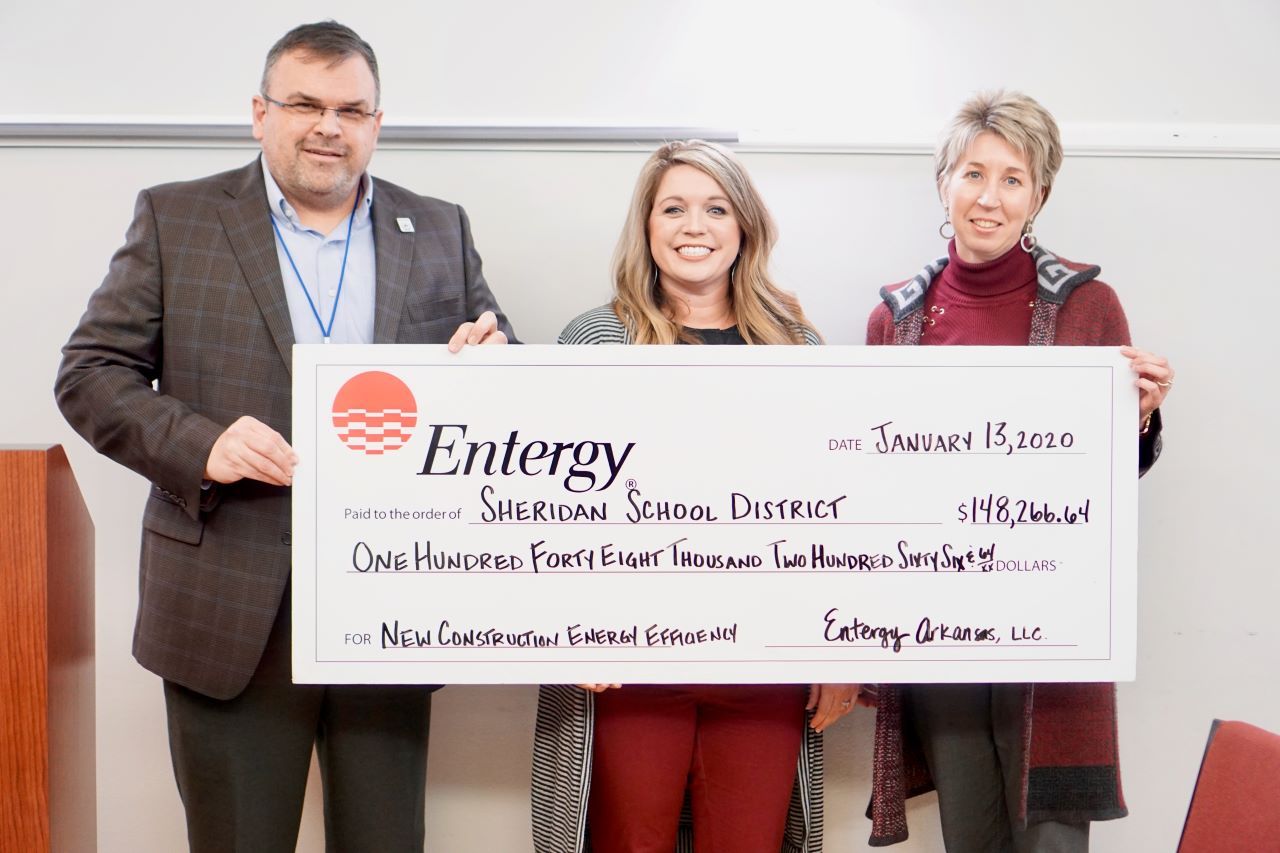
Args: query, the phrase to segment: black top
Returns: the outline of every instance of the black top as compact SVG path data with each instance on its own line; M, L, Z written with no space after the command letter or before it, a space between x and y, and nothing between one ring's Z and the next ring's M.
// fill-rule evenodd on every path
M735 325L724 329L698 329L684 326L685 331L700 339L701 343L711 345L745 345L746 342Z

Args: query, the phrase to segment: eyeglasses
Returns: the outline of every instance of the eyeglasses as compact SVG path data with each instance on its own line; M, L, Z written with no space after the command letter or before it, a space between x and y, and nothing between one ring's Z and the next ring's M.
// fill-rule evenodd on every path
M325 112L333 112L340 124L351 126L361 126L376 117L377 112L366 112L354 107L325 107L318 104L305 102L293 103L280 102L260 92L262 98L269 103L280 108L292 117L313 121L319 121L323 116Z

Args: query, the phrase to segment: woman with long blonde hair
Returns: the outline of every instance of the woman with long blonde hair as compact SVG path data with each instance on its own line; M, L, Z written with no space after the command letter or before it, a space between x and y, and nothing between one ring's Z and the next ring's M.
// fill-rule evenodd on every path
M590 311L571 322L561 335L559 343L621 342L643 344L701 343L687 321L712 323L717 328L735 327L746 344L795 344L820 342L796 298L774 284L767 266L778 234L773 219L740 161L720 145L699 140L669 142L653 153L640 172L613 262L615 296L608 306ZM676 204L677 212L655 209L660 186L673 170L678 175L699 175L717 186L736 237L731 255L724 246L712 248L706 255L663 252L664 224L677 228L690 211ZM713 210L703 211L706 231L713 232L724 216ZM610 314L621 325L625 340L596 341L595 333L615 337L619 330L605 319ZM705 278L718 288L708 293L693 293ZM691 286L684 279L690 274L699 280ZM660 243L656 250L650 245L656 235ZM705 236L701 222L697 236Z
M860 685L591 685L542 687L535 738L533 805L535 849L540 853L662 853L818 853L821 849L821 731L852 710ZM769 276L769 256L777 237L773 220L741 163L726 149L703 140L665 143L648 159L641 171L614 259L614 299L570 321L558 340L563 344L817 344L821 341L794 296L781 290ZM687 791L692 822L681 820Z

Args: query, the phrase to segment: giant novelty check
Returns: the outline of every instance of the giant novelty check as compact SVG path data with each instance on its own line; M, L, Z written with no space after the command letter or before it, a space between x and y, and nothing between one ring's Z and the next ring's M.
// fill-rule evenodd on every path
M1114 348L481 346L450 356L443 346L295 346L292 441L301 459L293 489L294 680L325 683L815 682L1128 680L1135 676L1137 396L1126 361Z

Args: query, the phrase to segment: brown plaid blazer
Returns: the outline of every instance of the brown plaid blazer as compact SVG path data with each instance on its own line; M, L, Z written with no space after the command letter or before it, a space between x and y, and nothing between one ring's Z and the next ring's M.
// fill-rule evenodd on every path
M193 181L160 186L140 192L126 238L66 346L54 389L66 420L96 449L148 479L153 486L144 512L138 611L132 652L143 666L165 678L217 699L232 698L243 690L257 666L291 572L290 490L248 480L201 490L202 472L215 439L238 417L251 414L290 439L292 331L259 159L244 168ZM483 277L464 210L376 179L372 212L376 258L375 343L445 343L460 324L492 309L509 338L515 338ZM395 222L401 216L414 221L414 232L402 233Z

